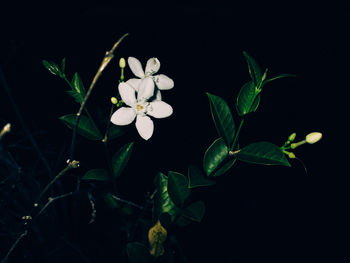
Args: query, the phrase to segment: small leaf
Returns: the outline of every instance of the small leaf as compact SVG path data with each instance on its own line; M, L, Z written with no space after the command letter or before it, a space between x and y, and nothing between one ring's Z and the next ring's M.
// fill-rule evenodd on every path
M194 188L198 187L214 185L215 183L215 181L210 180L206 178L206 177L200 170L200 169L195 166L191 165L190 165L188 169L188 174L189 188Z
M42 63L45 68L51 73L55 75L61 76L61 72L58 66L55 62L50 61L42 60Z
M296 77L296 75L294 74L282 74L278 75L274 77L264 80L262 86L263 86L272 81L283 78L288 77Z
M190 190L188 187L188 181L186 177L180 173L169 171L168 174L168 189L169 195L171 199L175 204L176 205L180 207L182 206L184 202L190 194Z
M237 159L250 163L253 163L267 165L282 165L290 167L289 163L281 149L277 146L269 142L259 142L257 143L253 143L245 147L239 152L237 154Z
M80 115L80 120L78 126L77 132L88 139L93 140L102 140L103 136L95 125L89 118L84 115ZM71 114L60 117L59 119L63 121L69 128L74 129L75 124L76 120L76 114Z
M233 166L237 159L235 158L229 160L228 161L215 171L212 175L214 177L220 176L224 174Z
M182 215L179 215L177 218L175 223L179 226L182 227L186 226L192 223L193 221L187 218Z
M205 153L203 161L203 167L205 172L208 176L212 174L217 167L225 160L228 155L228 148L222 138L218 138L209 147Z
M75 98L76 101L81 104L86 94L84 86L82 81L78 73L75 73L75 74L72 81L72 90L67 92L68 94L74 98Z
M172 220L174 220L174 216L178 209L174 203L171 199L168 192L168 177L162 173L158 173L158 174L155 179L155 183L157 192L155 196L153 210L153 217L154 221L157 221L161 215L161 214L166 213L170 215Z
M110 179L108 172L104 169L94 169L90 170L86 173L85 174L82 178L84 180L90 180L105 181L109 181Z
M112 140L125 134L125 131L124 127L119 126L115 125L111 125L108 130L108 140Z
M61 70L63 74L65 72L66 64L66 58L63 58L61 62Z
M210 107L212 116L214 122L219 136L223 138L225 142L230 147L232 143L234 138L235 132L235 127L233 118L229 107L227 104L221 97L213 95L209 93L207 93L209 100Z
M196 222L201 222L202 219L205 213L205 205L203 201L198 201L191 204L182 211L182 215L186 218L192 220Z
M243 55L244 55L247 62L250 75L255 86L259 86L262 79L262 72L259 66L255 60L244 51L243 50Z
M250 82L245 83L240 90L239 95L238 93L237 99L236 106L238 114L241 116L245 115L256 110L259 104L260 100L259 92L257 91L253 82L249 81Z
M112 159L113 174L113 178L114 180L118 177L120 176L129 160L133 149L134 142L131 142L121 147L114 155Z
M131 242L133 243L128 243L126 249L129 260L133 263L151 263L152 261L151 255L150 255L148 247L141 243L137 242Z

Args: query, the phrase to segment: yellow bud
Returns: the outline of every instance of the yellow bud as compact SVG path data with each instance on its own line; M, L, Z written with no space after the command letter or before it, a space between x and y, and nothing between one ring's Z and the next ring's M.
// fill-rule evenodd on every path
M150 245L150 254L155 257L158 257L163 255L164 253L164 249L163 244L165 241L167 236L167 232L165 228L161 225L160 221L158 220L156 224L149 230L148 237Z
M319 139L320 141L322 137L322 133L318 132L315 132L308 134L305 139L307 143L312 144L313 144L319 141Z
M0 132L0 139L6 134L10 132L11 130L11 124L9 123L7 123L2 129Z
M294 141L294 140L296 137L296 133L292 133L288 138L288 141Z
M126 62L124 58L120 58L119 63L120 68L125 68L126 64Z
M292 159L296 158L295 154L291 152L288 154L288 157Z
M118 101L115 97L111 97L111 103L115 105L119 102Z

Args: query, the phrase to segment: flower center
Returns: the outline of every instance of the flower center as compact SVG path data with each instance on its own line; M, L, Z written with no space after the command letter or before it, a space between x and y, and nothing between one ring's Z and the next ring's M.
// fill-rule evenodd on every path
M139 111L143 110L144 107L141 105L137 105L137 110Z

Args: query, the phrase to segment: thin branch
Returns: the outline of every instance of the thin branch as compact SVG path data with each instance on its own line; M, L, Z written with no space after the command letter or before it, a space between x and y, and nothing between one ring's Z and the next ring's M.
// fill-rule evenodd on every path
M82 111L83 111L85 105L92 91L103 71L114 57L114 52L121 42L128 34L128 33L122 36L114 45L110 51L107 51L97 72L93 79L87 92L76 115L76 120L73 131L71 147L70 158L71 160L74 159L75 143L77 130Z
M1 262L2 263L6 263L8 259L9 256L17 245L21 240L22 238L28 234L28 230L25 230L16 240L11 247L6 255Z
M44 211L45 211L46 208L53 202L59 199L69 196L73 195L74 192L68 192L70 193L63 194L59 196L54 197L50 197L49 196L48 201L37 214L35 217L36 218Z
M146 207L141 206L130 201L125 200L114 195L112 195L112 198L120 202L127 204L131 206L133 206L139 209L143 210Z

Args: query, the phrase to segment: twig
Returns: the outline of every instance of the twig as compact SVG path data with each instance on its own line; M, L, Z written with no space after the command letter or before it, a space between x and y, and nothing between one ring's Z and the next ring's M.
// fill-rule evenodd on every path
M21 240L22 238L28 234L28 230L25 230L16 240L11 247L6 255L1 262L2 263L6 263L8 259L9 256L17 245Z
M34 219L38 217L51 203L59 199L72 195L75 192L71 192L58 196L54 197L50 197L49 196L48 201L37 214Z
M125 200L118 197L114 195L112 195L112 198L120 202L125 203L131 206L133 206L139 209L143 210L145 207L141 206L130 201Z
M71 147L70 156L70 160L74 159L75 141L76 137L77 129L81 115L81 114L88 99L92 91L103 71L113 58L114 56L114 52L115 50L121 42L128 34L128 33L122 36L114 45L110 51L107 51L97 72L94 77L86 94L76 115L76 119L73 131Z

